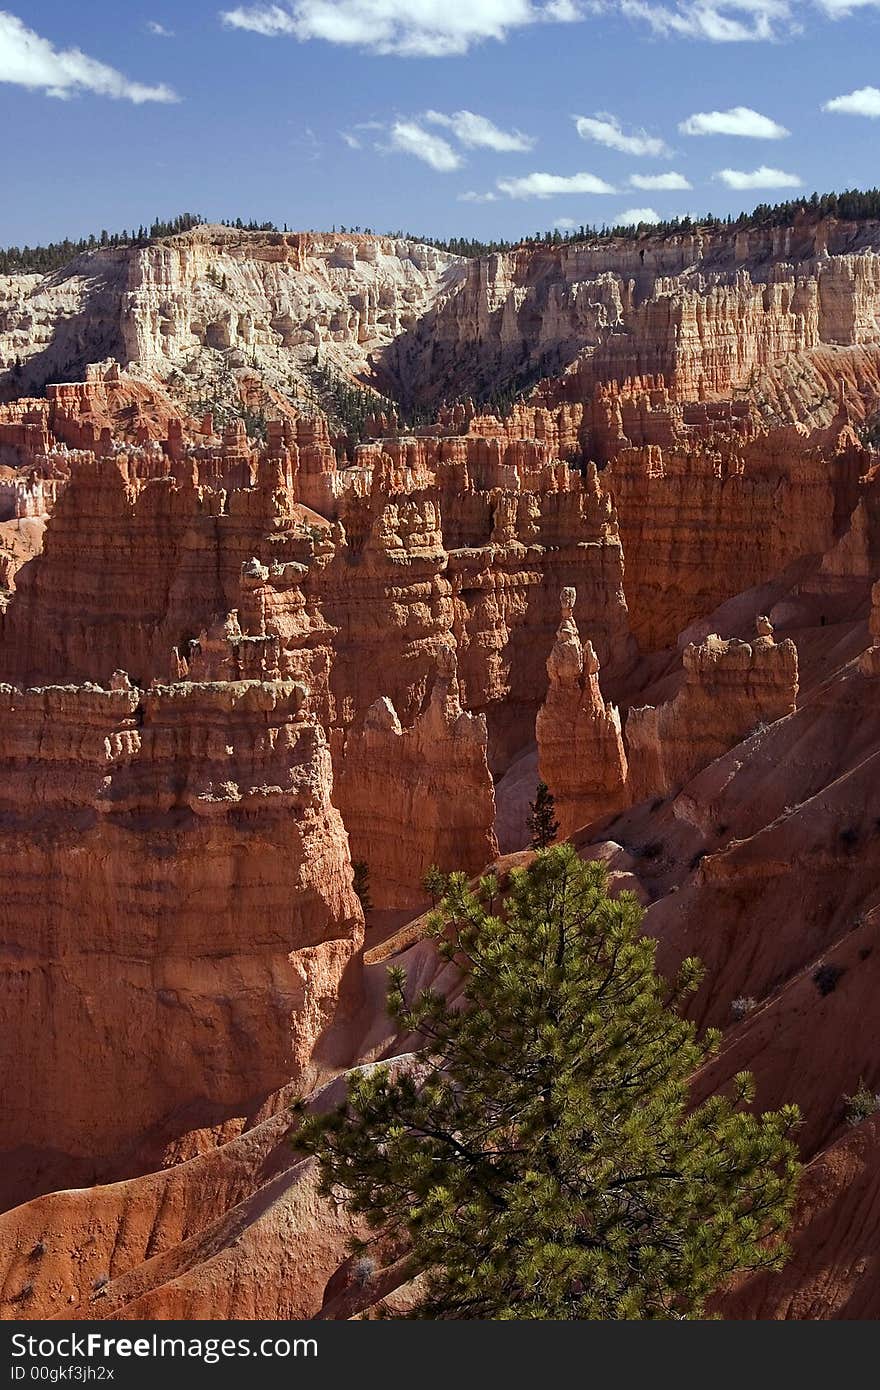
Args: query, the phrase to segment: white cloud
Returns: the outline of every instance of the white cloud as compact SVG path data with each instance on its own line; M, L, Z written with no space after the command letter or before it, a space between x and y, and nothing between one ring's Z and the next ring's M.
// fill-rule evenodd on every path
M880 0L810 0L750 0L656 0L287 0L284 4L259 1L220 12L225 25L267 36L287 35L303 42L316 39L379 53L406 56L445 56L466 54L474 45L487 40L503 41L515 31L537 23L572 23L613 8L658 36L722 43L773 42L801 32L806 10L832 21L880 4Z
M268 36L289 35L302 42L315 39L367 49L377 53L407 56L448 56L465 54L476 44L489 39L503 41L511 31L540 22L571 23L583 17L577 0L460 0L291 0L285 5L259 3L222 12L221 18L227 26Z
M469 191L461 194L457 195L457 201L477 204L488 203L497 201L497 194L490 191L483 193L479 193L475 191Z
M390 145L393 150L413 155L439 172L449 172L460 168L464 161L447 141L420 126L414 121L401 120L394 123L390 132Z
M832 19L844 18L857 9L866 8L880 4L880 0L815 0L819 7Z
M578 136L587 141L594 141L623 153L635 156L664 156L671 153L662 139L651 136L642 129L629 134L625 133L617 117L601 111L592 117L574 116Z
M673 171L665 173L653 175L641 175L635 174L630 177L629 182L632 187L645 191L657 191L692 190L692 185L685 176Z
M723 169L714 176L733 190L788 188L802 188L802 181L799 176L766 166L762 166L751 172L728 169Z
M351 129L339 132L341 138L352 149L363 149L362 133L383 131L387 128L381 121L369 120L355 123Z
M618 0L620 10L630 18L646 23L653 32L669 37L683 37L718 42L769 41L799 29L790 0L679 0L671 5L656 4L651 0Z
M702 112L693 114L679 124L681 134L692 136L722 135L761 139L778 139L787 137L790 133L784 126L748 107L738 106L725 111Z
M536 142L535 138L524 134L518 130L504 131L486 117L466 110L457 111L451 115L432 110L425 113L424 119L430 123L448 128L461 143L469 148L478 147L487 148L500 152L525 152L531 150Z
M116 99L125 99L137 104L148 102L174 102L180 99L166 84L148 85L132 81L115 69L86 55L79 49L58 50L47 40L28 28L14 15L0 10L0 81L44 92L49 96L65 99L86 91Z
M659 223L660 218L656 211L650 208L632 208L618 215L614 221L614 225L625 226L637 226L641 224L648 224L653 225Z
M496 187L508 196L514 198L538 198L543 199L562 194L612 194L618 190L593 174L583 172L568 176L557 175L541 172L536 172L523 177L496 180Z
M645 23L654 33L669 37L680 37L718 42L776 41L803 32L802 18L808 7L833 20L844 18L859 10L878 7L880 0L813 0L810 7L802 0L666 0L595 0L593 8L597 10L611 3L631 19Z
M146 27L151 34L158 37L174 37L174 31L168 28L158 21L149 20Z
M822 109L828 112L858 115L875 118L880 117L880 89L872 86L868 86L835 98L825 103Z
M563 231L575 229L578 225L574 219L566 217L560 217L553 222L553 228Z
M313 128L306 126L298 130L291 138L290 145L306 150L309 161L313 162L320 159L323 146L323 142L316 134Z

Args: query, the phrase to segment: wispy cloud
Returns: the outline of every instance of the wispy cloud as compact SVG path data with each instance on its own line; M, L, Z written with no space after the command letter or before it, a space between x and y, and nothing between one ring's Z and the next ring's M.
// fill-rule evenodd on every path
M536 139L517 130L507 131L502 129L486 117L463 109L450 115L431 110L424 113L424 121L448 128L459 142L469 148L481 147L501 152L526 152L533 149Z
M616 116L602 112L590 117L574 116L577 134L586 141L593 141L623 153L635 156L648 156L659 157L669 155L671 151L662 139L649 135L645 130L637 130L627 134Z
M668 37L682 37L722 43L739 42L771 41L797 29L798 25L790 0L679 0L672 5L657 4L650 0L619 0L619 8L629 18L646 23L653 32Z
M415 121L399 120L392 125L390 132L390 148L396 151L412 155L440 172L451 172L461 167L464 161L462 157L446 140L432 132L426 130Z
M542 22L569 23L582 19L581 5L572 0L478 0L461 3L456 0L292 0L286 5L257 3L222 12L221 18L227 26L269 36L288 35L302 42L316 39L385 54L405 56L452 56L466 54L476 44L491 39L502 41L516 29Z
M309 126L304 126L291 136L291 145L303 150L310 163L318 160L322 157L323 142L317 135L313 128Z
M148 85L131 80L112 67L90 57L77 48L59 50L12 14L0 10L0 81L44 92L49 96L64 99L85 92L140 104L151 102L169 103L179 100L175 92L165 84Z
M363 148L364 142L362 136L366 133L383 131L387 128L384 123L376 120L370 120L356 123L351 129L339 131L340 138L352 149L357 150Z
M683 135L696 136L722 135L760 139L780 139L788 136L790 131L772 119L744 106L738 106L727 110L695 113L679 124L679 130Z
M612 194L617 191L614 187L591 173L582 172L567 176L553 174L542 172L536 172L523 177L498 179L495 185L501 192L512 198L534 198L543 199L562 194Z
M880 4L880 0L816 0L816 4L832 19L844 18L857 9L875 7Z
M649 208L631 208L618 215L614 221L614 225L627 226L637 226L641 224L653 225L659 222L660 218L656 211Z
M553 222L553 227L561 231L573 230L579 225L576 220L568 217L560 217Z
M872 86L867 86L832 99L825 103L822 109L827 112L858 115L868 117L876 118L880 117L880 89Z
M714 176L730 188L740 191L745 190L785 188L798 188L803 186L801 179L798 175L761 165L757 170L749 172L730 169L722 169Z
M154 36L168 38L174 37L174 31L166 27L160 22L153 20L148 20L146 26L148 31Z
M693 186L684 175L673 171L654 175L641 175L635 174L630 177L629 182L632 187L645 191L660 191L691 190Z
M497 194L491 191L481 193L474 191L468 191L457 195L457 201L466 203L481 204L494 202L498 200Z
M774 42L803 32L805 15L811 10L818 16L834 20L846 17L857 11L880 6L880 0L791 0L666 0L597 0L593 7L597 11L612 4L628 17L647 26L653 33L668 37L677 37L723 43L740 42Z

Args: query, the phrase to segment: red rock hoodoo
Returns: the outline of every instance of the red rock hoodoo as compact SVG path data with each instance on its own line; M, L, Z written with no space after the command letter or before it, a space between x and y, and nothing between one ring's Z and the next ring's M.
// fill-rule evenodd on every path
M577 593L571 588L561 591L562 620L548 662L549 688L536 722L539 775L552 792L561 835L567 837L576 829L621 808L626 802L627 759L622 740L620 715L614 706L605 704L599 688L599 664L590 641L583 647L573 615Z

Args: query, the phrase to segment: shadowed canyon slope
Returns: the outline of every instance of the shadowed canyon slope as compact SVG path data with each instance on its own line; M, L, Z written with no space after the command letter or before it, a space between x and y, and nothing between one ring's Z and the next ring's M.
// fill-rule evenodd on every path
M800 219L790 227L718 230L519 249L472 262L389 237L241 232L209 226L140 247L92 252L51 276L0 281L0 834L1 1199L3 1317L338 1317L406 1302L395 1248L364 1278L346 1258L347 1219L316 1195L313 1170L287 1144L292 1098L329 1105L347 1068L413 1051L383 1017L386 963L404 963L411 986L461 987L423 938L424 870L509 865L527 850L526 812L540 776L554 794L562 832L643 902L664 971L693 953L707 966L693 1016L725 1030L721 1052L694 1082L705 1095L752 1069L761 1105L799 1102L806 1170L789 1268L725 1292L720 1307L735 1318L879 1316L877 1120L848 1125L845 1096L880 1085L880 1031L876 1024L880 840L880 454L871 446L880 405L880 226ZM382 392L357 431L340 409L339 381ZM476 402L523 386L520 400L501 418ZM354 861L370 872L367 916L352 886ZM415 404L432 419L409 430L400 421Z

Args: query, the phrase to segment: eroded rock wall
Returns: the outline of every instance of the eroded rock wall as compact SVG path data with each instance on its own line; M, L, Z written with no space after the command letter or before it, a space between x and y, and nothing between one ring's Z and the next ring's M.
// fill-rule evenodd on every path
M752 643L710 635L703 644L690 644L683 652L684 683L670 703L630 709L626 723L626 743L629 759L630 792L635 802L650 796L661 797L683 785L689 778L756 729L791 714L795 709L798 687L797 646L789 639L776 644L770 622L759 618L758 634Z
M445 395L489 388L494 380L556 375L565 369L567 398L583 400L597 383L650 373L663 374L680 400L732 394L780 359L798 356L825 343L846 347L877 342L880 281L876 251L880 235L876 224L812 223L796 228L737 230L721 228L627 242L576 243L557 247L522 247L468 264L467 276L445 293L413 329L400 335L384 354L390 370L405 389Z
M2 979L3 1061L2 1141L11 1176L24 1153L39 1174L42 1154L69 1161L73 1173L113 1170L157 1126L174 1130L176 1110L189 1111L184 1128L245 1111L254 1099L330 1064L314 1052L330 1023L357 1003L362 912L353 893L346 833L330 798L333 772L324 732L302 714L303 688L282 682L157 685L141 693L119 672L108 690L93 684L28 689L1 686L2 852L7 884L0 909L4 950Z
M378 908L417 907L428 900L420 881L433 864L445 872L460 870L474 875L497 856L494 789L487 761L486 717L463 711L460 699L454 651L446 649L426 708L409 728L404 729L390 700L381 697L368 710L361 731L349 732L337 754L336 799L349 835L352 858L368 864L371 898Z

